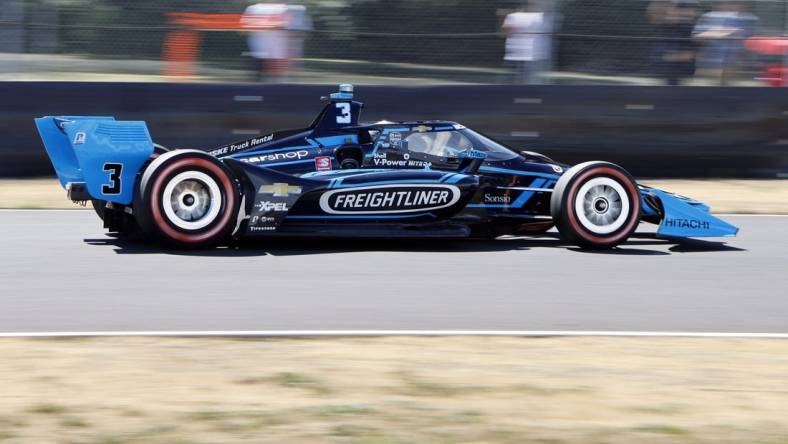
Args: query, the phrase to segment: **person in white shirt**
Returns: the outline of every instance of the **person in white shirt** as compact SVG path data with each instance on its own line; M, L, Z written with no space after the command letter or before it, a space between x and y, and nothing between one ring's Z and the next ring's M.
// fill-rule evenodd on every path
M269 3L259 3L248 6L241 19L241 25L248 33L249 54L258 61L258 74L261 81L266 75L269 79L276 80L286 75L288 68L288 49L289 44L286 27L288 23L287 11L289 7L285 4Z
M528 4L527 10L514 12L507 15L503 23L502 28L507 37L505 47L505 60L514 72L514 82L524 84L544 84L547 80L544 75L550 68L550 62L552 51L553 14L548 11L547 5L535 0L531 0Z
M290 67L290 71L299 71L301 60L303 58L305 41L313 27L311 19L307 12L306 6L300 5L291 5L288 5L288 13L289 21L286 28L288 32Z

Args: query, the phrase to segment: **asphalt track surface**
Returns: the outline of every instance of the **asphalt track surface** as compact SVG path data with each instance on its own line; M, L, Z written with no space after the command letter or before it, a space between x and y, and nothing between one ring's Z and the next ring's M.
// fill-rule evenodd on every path
M614 252L588 253L565 244L555 236L537 239L517 238L492 241L339 241L311 240L263 242L199 252L164 251L156 245L123 241L106 235L92 211L0 210L0 333L27 332L265 330L519 330L788 333L788 217L728 216L724 218L741 227L740 237L724 241L691 241L679 244L657 239L645 231Z

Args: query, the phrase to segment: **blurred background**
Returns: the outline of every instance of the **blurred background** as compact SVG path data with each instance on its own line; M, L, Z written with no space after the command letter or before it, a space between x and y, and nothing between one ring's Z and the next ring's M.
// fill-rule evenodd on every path
M261 2L238 0L4 0L0 9L0 71L3 80L62 80L175 81L325 83L345 82L387 84L473 83L677 85L724 85L751 86L783 84L788 18L788 0L719 1L715 0L457 0L439 1L405 0L304 0Z
M112 115L120 119L145 120L158 143L171 147L207 149L279 129L302 127L320 110L318 99L341 83L359 84L357 97L366 103L363 120L442 119L459 121L518 149L540 151L568 163L604 158L621 164L640 177L702 177L761 178L788 177L788 98L785 75L788 64L788 0L443 0L304 0L261 2L250 0L0 0L0 98L6 110L0 117L0 177L52 176L52 171L31 120L40 115Z

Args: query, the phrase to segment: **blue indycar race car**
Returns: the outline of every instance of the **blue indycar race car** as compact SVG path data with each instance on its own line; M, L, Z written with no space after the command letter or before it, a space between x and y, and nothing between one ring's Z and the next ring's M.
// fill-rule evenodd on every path
M509 147L458 123L449 121L360 122L362 103L354 100L352 85L341 85L339 92L323 98L325 107L307 128L276 132L204 151L188 149L169 150L154 143L143 121L117 121L110 117L48 116L35 121L60 182L72 201L91 201L106 228L113 232L141 231L146 235L178 248L204 248L239 238L280 236L406 238L492 238L503 235L540 235L555 226L563 239L586 249L608 249L625 242L642 221L659 225L656 235L671 238L736 236L737 228L710 214L710 207L691 199L638 184L625 169L609 162L593 161L569 167L540 154Z

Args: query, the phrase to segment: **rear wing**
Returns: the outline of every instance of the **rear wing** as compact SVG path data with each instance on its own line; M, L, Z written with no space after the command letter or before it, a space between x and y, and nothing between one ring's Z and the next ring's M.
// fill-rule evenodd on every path
M154 146L144 121L117 121L112 117L48 116L35 119L39 133L61 184L74 200L78 200L72 190L84 188L91 198L125 204L132 202L136 174L154 151Z

